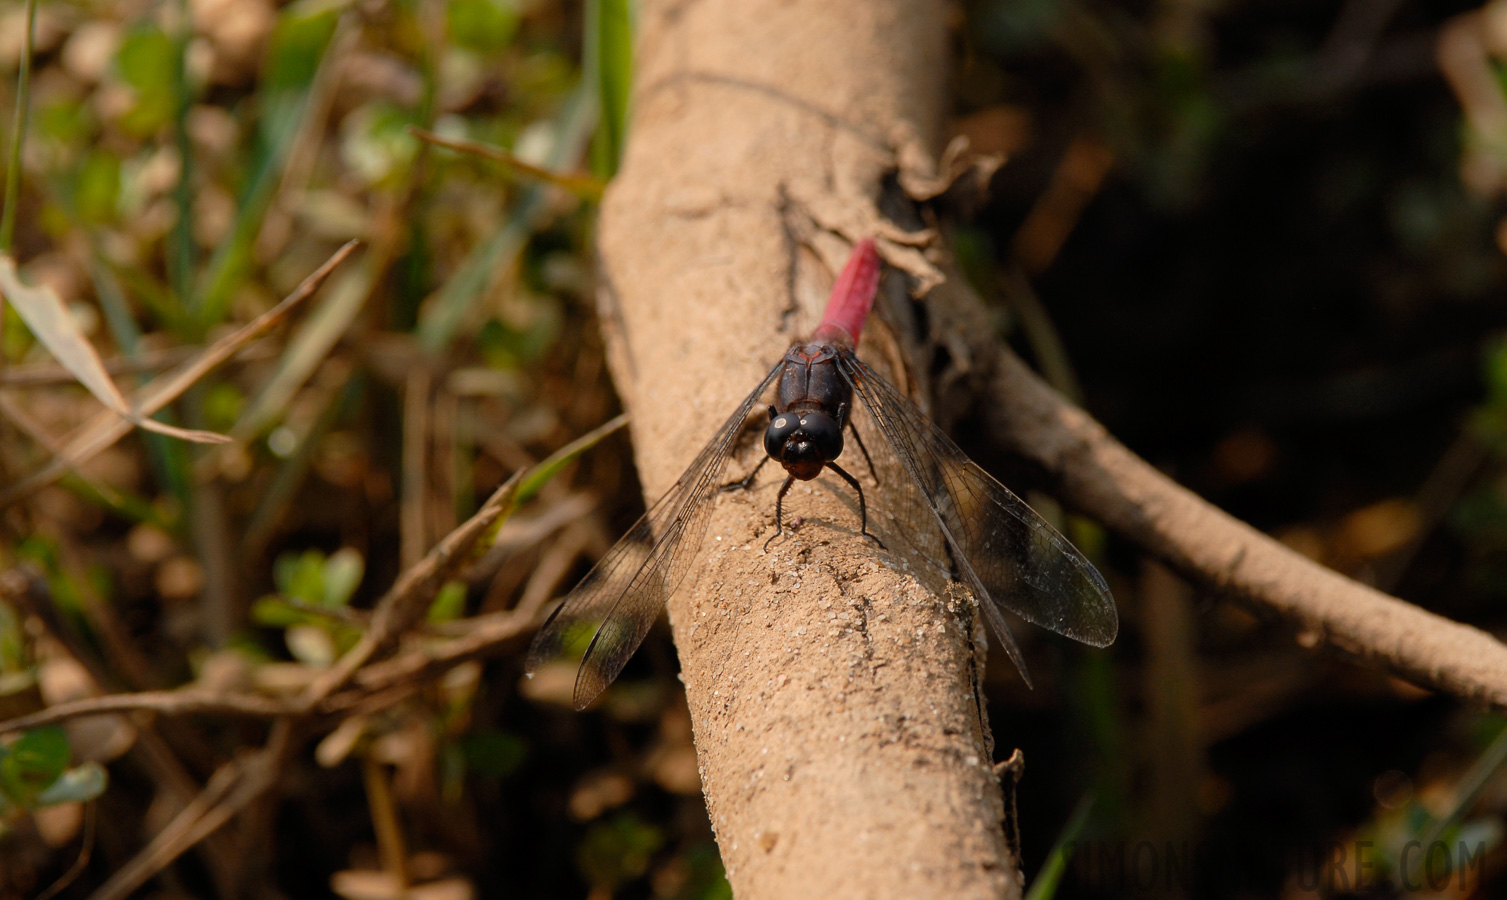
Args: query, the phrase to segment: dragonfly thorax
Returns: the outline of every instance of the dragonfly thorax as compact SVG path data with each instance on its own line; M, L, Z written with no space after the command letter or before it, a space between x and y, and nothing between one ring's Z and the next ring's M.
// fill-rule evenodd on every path
M771 408L771 420L765 435L765 451L792 475L801 480L813 480L822 470L826 463L837 458L843 450L842 427L836 418L820 410L791 410L781 413Z

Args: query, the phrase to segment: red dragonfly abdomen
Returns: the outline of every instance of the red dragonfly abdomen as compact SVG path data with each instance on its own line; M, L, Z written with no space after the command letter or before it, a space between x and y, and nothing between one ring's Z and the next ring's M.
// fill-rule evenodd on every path
M858 242L835 283L822 320L811 336L812 343L833 342L856 348L862 328L871 310L881 272L881 262L873 240L867 238Z

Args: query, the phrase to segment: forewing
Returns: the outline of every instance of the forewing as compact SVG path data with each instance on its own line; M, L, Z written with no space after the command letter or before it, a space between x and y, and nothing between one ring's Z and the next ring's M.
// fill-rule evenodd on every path
M678 480L603 557L562 602L535 637L527 654L526 671L531 674L556 657L580 660L573 696L575 708L584 708L617 677L649 631L668 598L690 570L708 525L712 499L721 485L719 475L749 413L782 368L778 363L717 431Z
M911 402L848 350L839 355L839 367L910 475L926 506L932 511L956 557L955 562L967 581L983 595L978 599L1002 640L1010 641L1003 619L992 606L997 603L1035 624L1092 646L1108 646L1118 634L1118 617L1106 582L1092 564L1068 541L1015 494L975 464Z

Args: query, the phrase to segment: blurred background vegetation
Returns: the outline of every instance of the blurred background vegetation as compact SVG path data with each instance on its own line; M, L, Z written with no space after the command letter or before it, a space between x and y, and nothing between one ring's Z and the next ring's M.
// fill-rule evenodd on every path
M0 361L0 572L21 576L0 606L0 720L73 698L186 685L285 696L302 689L362 632L372 601L503 481L615 416L591 295L593 209L624 140L632 8L622 0L50 1L38 5L29 66L26 5L0 1L0 73L30 72L25 139L8 124L3 149L19 154L9 249L29 283L53 287L128 391L271 307L350 237L366 244L288 324L249 344L166 411L171 422L230 434L232 443L207 448L136 432L40 490L18 491L99 407L5 305ZM953 127L982 151L1008 153L989 204L951 235L972 280L998 304L1001 332L1134 449L1212 501L1326 564L1440 613L1502 633L1507 592L1507 77L1507 4L972 0L956 7ZM1126 896L1147 874L1100 869L1095 848L1140 839L1203 848L1191 882L1200 897L1400 895L1395 847L1440 838L1488 848L1477 880L1449 882L1452 896L1501 894L1507 743L1500 719L1297 645L1282 627L1192 591L1118 542L1080 530L1112 581L1126 627L1110 652L1083 651L1034 631L1021 636L1041 684L1030 693L999 665L989 671L990 716L1001 751L1025 750L1018 811L1028 882L1061 836L1080 842L1056 889L1059 896ZM272 796L149 882L154 896L466 896L725 898L668 635L658 630L595 712L568 711L568 681L520 681L519 645L457 667L426 689L353 716L291 757ZM0 898L90 894L128 863L222 765L269 740L261 720L209 715L175 719L85 719L0 743ZM626 438L616 434L565 468L504 524L492 551L436 597L419 642L454 636L468 617L536 607L566 590L643 509ZM410 127L499 148L502 161L421 142ZM1366 873L1324 855L1359 840L1382 848ZM1011 461L968 435L959 435L985 467L1008 475ZM0 109L11 122L20 84L6 75Z

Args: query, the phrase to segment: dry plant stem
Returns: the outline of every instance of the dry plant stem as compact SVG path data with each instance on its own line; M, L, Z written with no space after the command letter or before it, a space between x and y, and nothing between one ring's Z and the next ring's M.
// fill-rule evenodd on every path
M362 668L353 676L353 687L325 699L312 712L319 715L342 713L379 699L387 705L437 679L461 663L514 649L536 628L542 619L539 608L476 617L466 621L467 633L438 645L410 651ZM150 691L116 694L58 704L37 712L0 722L0 736L84 717L144 713L165 716L204 715L273 718L303 712L302 704L254 694L183 689L174 691Z
M798 335L814 327L834 275L857 237L894 232L874 206L884 176L899 169L902 184L926 180L944 104L946 6L927 0L863 0L799 4L770 0L660 1L641 6L633 127L622 169L605 196L600 231L603 318L615 381L633 417L639 469L651 502L674 481L722 419ZM1017 897L1020 880L1001 828L1003 806L975 690L973 623L967 612L903 570L916 562L882 554L858 536L850 498L820 479L790 491L785 509L807 523L760 552L773 527L774 485L768 472L761 483L716 499L703 560L669 602L708 806L730 882L739 898L867 897ZM798 213L813 224L810 241L797 240L790 217ZM866 359L882 366L882 340L865 335ZM749 471L753 448L731 462L730 480Z
M354 678L355 687L351 692L331 696L322 709L334 710L347 708L362 697L409 685L422 685L425 681L434 680L461 663L501 652L512 645L521 644L544 620L539 610L520 610L476 617L472 619L469 633L439 646L405 653L364 668Z
M131 398L133 408L144 416L151 416L179 397L209 371L232 357L244 346L283 320L301 303L313 295L335 268L355 250L360 242L352 241L344 245L279 304L241 328L217 341L183 367L154 379ZM133 426L113 411L107 410L94 416L68 440L65 454L19 482L0 491L0 508L10 505L55 480L70 469L80 465L130 432Z
M282 719L274 724L266 746L249 759L227 763L214 774L202 792L186 807L139 853L90 896L90 900L124 900L179 856L219 829L241 810L273 787L294 746L294 726L290 720Z
M377 839L383 869L393 877L401 889L406 889L410 883L407 867L407 857L398 816L386 768L368 754L362 757L363 780L366 788L367 801Z
M301 709L310 711L348 681L374 655L391 647L407 629L418 622L444 582L466 561L481 539L498 519L510 510L524 473L519 472L495 491L472 517L447 535L416 564L406 569L393 586L376 604L371 625L356 645L308 687L300 699Z
M433 402L431 378L426 370L419 366L410 372L405 384L402 445L400 512L400 565L405 570L417 564L423 557L428 541L426 506L429 497L428 482L428 468L431 427L430 414Z
M0 722L0 736L83 717L132 712L148 712L172 716L207 714L226 716L273 717L291 712L289 704L271 698L250 694L237 694L196 690L175 690L122 693L55 704L35 713Z
M512 611L480 616L452 624L461 628L460 636L369 665L370 652L348 655L351 672L316 688L321 700L311 705L307 697L286 701L254 694L210 691L194 688L114 694L58 704L37 712L0 722L0 736L83 717L141 712L165 716L211 715L271 718L304 713L323 714L343 712L376 701L395 702L463 662L502 652L526 638L542 621L542 600L537 599ZM413 570L400 579L397 587L377 605L387 618L381 629L390 633L397 623L393 606L404 607L415 598L432 600L432 591L485 533L501 508L502 490L513 490L506 484L473 519L468 521ZM349 679L355 683L352 689L330 696ZM370 631L378 630L374 614Z
M1507 646L1479 629L1451 621L1347 578L1312 561L1213 506L1157 471L1110 436L1101 425L1053 391L1014 355L991 341L975 347L993 365L988 402L979 405L995 438L1042 467L1053 481L1055 494L1195 582L1256 609L1276 613L1294 626L1299 644L1307 647L1325 644L1419 684L1507 713Z

